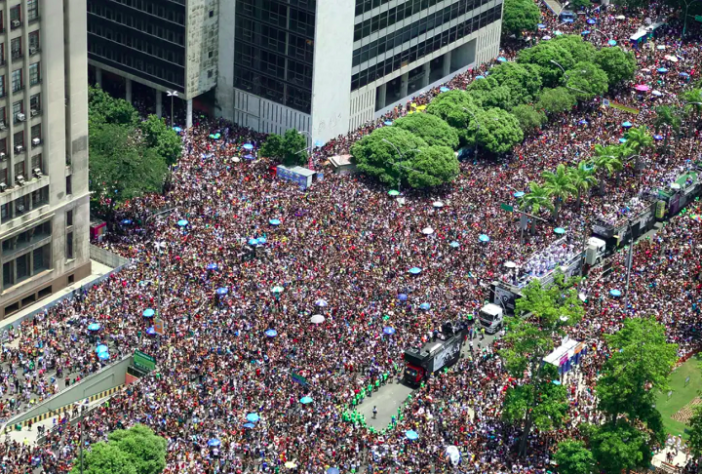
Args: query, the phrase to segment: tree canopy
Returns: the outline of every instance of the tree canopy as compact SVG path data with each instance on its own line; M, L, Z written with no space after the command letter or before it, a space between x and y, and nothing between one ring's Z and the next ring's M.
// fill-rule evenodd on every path
M493 108L488 110L480 110L475 114L476 118L468 125L468 144L476 144L482 149L495 154L508 152L517 144L523 142L524 136L520 123L515 116L504 110L497 108Z
M593 454L586 448L584 443L580 441L567 440L559 443L557 451L555 455L555 461L557 462L559 474L590 474L595 472L596 464Z
M584 40L581 35L563 35L554 37L551 41L567 50L571 55L575 62L592 62L597 50L593 44Z
M129 125L136 125L139 119L137 111L130 103L123 99L118 99L113 97L99 87L91 87L89 89L89 118L90 124L94 123L101 124L106 123L110 124Z
M513 103L518 104L529 103L535 98L543 86L539 68L532 64L522 64L514 62L506 62L492 68L487 79L494 81L500 86L508 88L511 92ZM485 82L481 80L472 82L479 84Z
M409 164L412 169L402 169L402 176L406 178L408 184L414 188L425 188L438 186L450 182L457 177L460 171L458 161L452 148L445 146L434 146L421 149L421 152L413 156Z
M475 114L479 110L479 106L468 92L460 90L452 90L440 94L430 102L426 110L427 113L437 116L445 121L456 130L462 143L467 140L466 128L472 119L471 113ZM473 82L484 82L482 80Z
M555 115L567 112L572 109L572 107L576 105L577 101L575 97L569 90L564 87L562 87L544 89L540 94L535 108L549 115Z
M636 58L632 52L624 52L620 47L601 48L594 56L594 62L607 74L609 87L614 87L625 81L633 79L636 71Z
M533 105L522 104L515 107L510 112L516 117L525 136L533 133L540 128L546 119L543 113L535 109Z
M593 63L589 62L579 62L566 72L566 85L578 99L587 101L604 94L608 91L608 76L600 67Z
M406 130L420 137L430 146L446 146L457 150L459 143L459 138L457 132L446 122L437 116L426 113L414 113L398 119L394 122L393 126Z
M139 127L143 134L145 145L153 150L157 155L161 156L168 165L174 165L180 157L182 152L182 139L166 124L166 120L155 115L149 115L146 120L140 122Z
M545 87L556 87L560 82L563 76L563 71L561 67L566 70L571 69L576 62L569 50L561 44L551 41L542 42L533 47L521 50L518 55L517 62L524 64L533 64L539 66L540 71L543 83Z
M307 141L304 135L294 129L288 129L283 136L276 134L269 135L261 146L260 153L264 156L270 158L278 158L285 166L305 165L307 162Z
M505 31L509 33L514 34L519 37L525 31L534 31L541 20L541 13L537 5L532 0L505 0L504 5L502 25Z
M404 163L408 165L412 156L418 152L418 148L428 146L424 140L408 131L398 127L392 126L377 129L353 145L351 149L351 153L357 166L360 171L377 178L382 182L389 185L395 185L399 182L400 173L397 167L392 163Z

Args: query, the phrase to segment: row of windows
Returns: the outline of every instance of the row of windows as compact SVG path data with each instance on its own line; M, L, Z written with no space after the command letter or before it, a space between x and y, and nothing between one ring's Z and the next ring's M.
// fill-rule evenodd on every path
M24 148L25 144L25 130L21 130L14 133L13 138L13 146L17 147L20 146ZM42 124L36 124L31 127L31 140L38 139L41 143L42 129ZM0 153L6 154L8 153L7 144L7 138L0 138ZM33 170L37 168L43 169L41 167L41 163L37 166L33 166L32 169ZM16 172L16 174L24 174L21 172ZM2 176L0 176L0 181L2 180ZM6 181L3 182L7 183Z
M47 244L39 248L18 257L14 260L3 263L3 289L5 290L31 277L51 268L50 249L51 245Z
M19 252L28 247L37 243L51 235L51 222L47 221L23 232L15 236L9 238L2 241L2 255L5 257L12 253ZM48 196L48 187L46 187L46 193Z
M23 73L23 69L16 69L11 74L11 85L13 93L21 91L24 86ZM40 66L40 62L30 64L29 68L30 82L30 86L38 85L41 81ZM0 75L0 97L4 97L6 94L6 79L4 75Z
M498 5L476 17L429 39L390 58L353 75L352 80L352 90L356 90L397 70L459 39L469 35L474 31L500 19L502 6Z
M111 27L92 22L88 24L88 32L137 50L141 52L184 67L185 65L185 53L184 48L163 47L160 45L165 43L154 42L137 35L129 34L129 32L123 32L118 28L112 29Z
M302 88L287 84L283 81L272 77L268 77L259 72L242 67L238 67L235 71L235 87L272 101L289 107L307 114L311 114L311 88Z
M313 68L311 62L310 64L290 59L286 60L285 56L263 50L252 45L236 42L235 53L235 63L236 67L245 67L275 78L281 80L285 79L290 83L297 86L308 88L312 88L312 78Z
M237 17L241 15L254 21L274 26L278 28L299 34L308 39L314 39L315 17L313 12L305 11L294 8L290 8L287 4L274 0L237 0ZM234 33L238 35L238 30Z
M362 14L370 11L374 8L376 8L387 3L392 0L356 0L355 15L358 16Z
M354 32L354 42L359 40L394 24L402 21L414 14L422 12L444 0L408 0L408 1L355 25ZM490 0L473 0L473 4L471 7L470 2L466 7L468 11L474 9L484 4Z
M236 40L254 44L255 46L288 56L292 58L312 64L313 59L314 45L314 41L291 33L287 33L281 29L256 22L250 19L239 16L236 21Z
M89 37L88 46L89 55L96 60L106 62L112 62L119 66L131 68L139 75L149 80L160 79L168 82L169 87L175 85L179 87L183 87L185 83L185 75L184 68L174 65L161 65L158 61L154 61L128 50L114 43L111 44L107 43L103 44L103 39L93 35Z
M24 106L24 100L18 100L12 104L12 116L14 123L20 122L19 115L25 113ZM41 109L41 93L30 96L30 108L32 116L37 115ZM0 107L0 126L5 127L8 122L8 120L5 107ZM4 151L4 147L0 147L0 151Z
M354 51L352 65L356 66L366 61L371 58L375 57L403 44L433 29L441 26L453 20L474 10L477 6L486 3L490 0L459 0L457 3L425 17L416 22L378 39ZM471 23L470 19L465 23Z
M10 43L11 51L11 57L13 60L17 60L23 57L24 52L22 40L24 39L20 36L12 39ZM29 54L33 55L38 53L40 49L39 30L29 32L28 38L29 44ZM0 43L0 63L5 64L5 43Z
M114 0L112 1L147 13L155 16L162 20L166 20L185 26L185 9L179 6L158 0ZM90 12L107 6L102 2L94 0L88 1L88 11Z
M157 37L162 40L171 42L181 46L185 46L185 28L180 25L172 25L149 18L145 18L137 12L117 12L108 6L96 5L88 9L91 14L88 23L88 30L92 31L101 36L104 35L99 31L104 26L104 23L117 23ZM128 36L130 32L125 32ZM106 22L99 20L108 20Z

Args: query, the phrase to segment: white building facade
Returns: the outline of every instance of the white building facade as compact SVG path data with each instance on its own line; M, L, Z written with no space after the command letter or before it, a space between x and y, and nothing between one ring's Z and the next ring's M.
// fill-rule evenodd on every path
M0 123L0 261L2 265L0 301L0 319L5 317L85 277L90 275L89 234L87 60L86 0L7 0L1 3L0 30Z
M216 94L218 114L235 122L262 132L281 133L291 128L307 133L312 142L324 142L346 133L379 116L418 93L445 82L455 75L498 56L501 32L502 0L233 0L220 3L219 76Z

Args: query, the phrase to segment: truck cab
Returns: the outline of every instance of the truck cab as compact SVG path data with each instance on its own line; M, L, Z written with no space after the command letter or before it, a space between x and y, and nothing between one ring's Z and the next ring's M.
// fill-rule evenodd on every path
M459 360L462 346L465 338L465 331L456 329L451 323L442 325L442 334L444 338L429 341L420 348L412 348L405 350L404 356L405 368L402 379L405 384L411 387L417 387L432 374L437 372L446 367L450 367Z
M588 265L592 267L600 264L604 258L606 254L606 242L603 240L596 237L590 237L588 240L588 244L586 249L585 260Z
M504 324L504 313L503 308L498 305L493 303L489 303L481 308L479 311L479 320L481 324L485 329L488 334L494 334L502 328Z

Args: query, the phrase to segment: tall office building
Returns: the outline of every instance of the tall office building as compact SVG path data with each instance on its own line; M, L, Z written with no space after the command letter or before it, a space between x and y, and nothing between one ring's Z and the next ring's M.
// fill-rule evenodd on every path
M86 0L4 0L0 5L0 227L2 278L2 291L0 295L0 317L4 317L90 274L89 233L87 65Z
M89 64L94 70L97 84L102 84L104 71L119 77L125 84L125 99L131 102L133 81L146 86L153 91L157 115L163 116L163 95L175 92L179 100L187 101L187 128L192 124L193 99L215 87L217 79L218 43L218 18L219 0L87 0L88 10L88 34ZM221 0L224 5L235 0Z
M502 0L229 0L220 4L218 110L222 116L260 131L280 133L291 127L307 132L314 141L325 141L345 133L379 116L411 96L445 81L454 75L498 56L501 30ZM236 25L233 29L223 25Z

